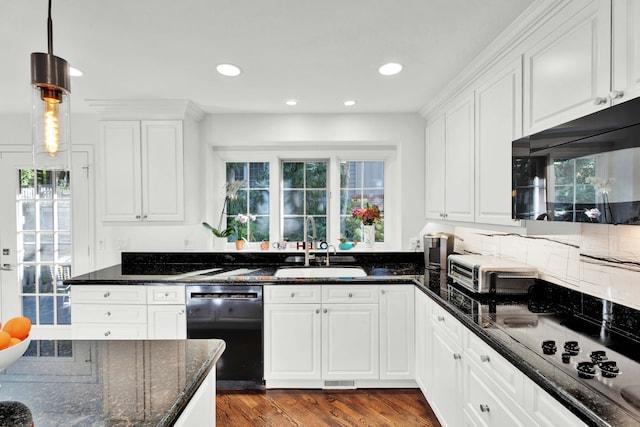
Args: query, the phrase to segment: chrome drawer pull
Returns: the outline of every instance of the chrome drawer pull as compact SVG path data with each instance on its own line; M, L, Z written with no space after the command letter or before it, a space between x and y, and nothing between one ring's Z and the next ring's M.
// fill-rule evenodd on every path
M443 322L445 320L444 316L438 316L437 319L438 321Z
M488 405L484 404L480 404L479 407L480 407L480 411L484 413L485 412L490 412L490 409Z
M349 293L348 296L350 298L354 295L351 293Z
M295 295L294 292L291 292L291 296L293 299Z
M481 362L488 362L490 361L490 357L487 355L480 355L480 358Z
M460 360L461 358L461 354L457 353L455 353L454 352L453 357L456 360Z
M104 336L108 336L112 334L111 333L110 331L106 331L104 334Z
M111 312L106 312L105 315L105 317L110 317L111 316Z
M106 293L105 291L104 298L108 298L110 296L110 292L107 291Z

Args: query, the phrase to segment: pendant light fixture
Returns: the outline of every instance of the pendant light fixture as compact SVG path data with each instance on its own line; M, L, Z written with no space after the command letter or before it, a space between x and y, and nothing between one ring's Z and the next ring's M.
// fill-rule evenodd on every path
M51 7L51 0L48 0L47 34L48 38L48 53L31 53L31 70L32 94L32 136L34 159L34 165L35 169L66 170L70 169L70 149L69 106L70 78L69 65L66 60L53 55Z

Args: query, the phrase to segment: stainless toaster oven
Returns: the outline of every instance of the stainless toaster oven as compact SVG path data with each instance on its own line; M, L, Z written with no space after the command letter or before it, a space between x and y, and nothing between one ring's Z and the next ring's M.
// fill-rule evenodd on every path
M476 293L513 294L526 294L535 283L537 276L537 269L529 265L497 258L492 256L465 254L453 254L448 256L447 265L448 277L465 288Z

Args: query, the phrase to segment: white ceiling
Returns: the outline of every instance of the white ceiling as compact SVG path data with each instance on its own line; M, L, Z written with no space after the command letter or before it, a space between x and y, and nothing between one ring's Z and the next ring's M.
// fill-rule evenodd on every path
M417 112L513 21L534 0L102 0L53 0L53 52L84 72L84 76L72 78L71 112L89 112L86 99L190 99L206 111L217 113L282 113ZM0 0L0 113L29 111L31 103L29 53L47 51L47 0ZM377 67L388 61L402 62L406 68L401 74L390 77L378 76ZM234 78L219 76L214 67L220 62L231 62L243 68L241 76ZM357 99L356 107L343 107L342 101L349 98ZM288 98L299 99L299 106L289 107L282 102Z

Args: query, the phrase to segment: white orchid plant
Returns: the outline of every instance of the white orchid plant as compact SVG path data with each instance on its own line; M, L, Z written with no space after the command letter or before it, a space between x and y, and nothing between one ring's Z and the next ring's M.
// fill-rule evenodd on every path
M236 180L238 181L233 181L226 184L226 193L217 228L215 228L206 222L201 223L203 226L211 231L216 237L225 238L230 237L238 231L236 224L229 224L226 228L222 228L223 224L223 220L230 200L237 198L237 192L248 183L244 180ZM232 220L238 222L238 216Z

